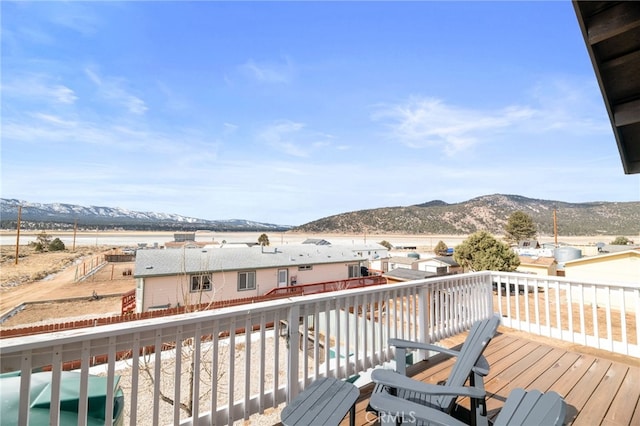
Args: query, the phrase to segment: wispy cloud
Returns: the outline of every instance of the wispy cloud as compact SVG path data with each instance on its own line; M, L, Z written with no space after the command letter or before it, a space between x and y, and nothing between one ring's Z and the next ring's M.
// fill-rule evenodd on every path
M85 73L88 77L98 88L101 95L106 99L125 107L127 111L133 114L140 115L144 114L148 109L145 102L138 97L132 94L125 88L126 82L124 79L111 77L102 77L97 72L90 68L85 68Z
M557 78L540 82L530 90L529 97L517 104L494 109L472 108L452 104L440 99L428 97L413 97L403 103L378 106L371 117L374 121L382 123L388 130L387 138L413 148L440 147L445 154L452 155L498 137L503 134L540 134L546 132L567 132L575 134L597 131L606 132L608 127L603 115L594 100L584 93L593 93L576 83L569 83L565 80Z
M294 67L292 62L289 58L285 58L282 62L258 62L251 59L240 66L240 70L246 75L260 82L267 83L286 83L290 82L294 74Z
M54 82L55 78L42 74L27 74L29 75L14 76L5 83L2 84L2 93L6 96L24 99L28 98L41 104L46 103L73 104L78 98L74 90L69 87Z
M532 116L535 112L527 108L511 107L496 111L481 111L447 104L441 100L433 98L413 98L404 104L382 106L372 117L374 121L384 121L389 131L389 137L411 148L420 148L441 146L445 153L451 155L479 143L486 134L506 127Z
M304 142L300 134L301 130L305 127L303 123L299 123L290 121L281 121L272 124L263 129L258 135L258 140L262 141L273 148L292 156L301 157L307 157L309 154L308 149L305 149Z
M97 31L100 24L100 19L97 13L91 7L80 2L68 2L65 8L52 8L48 17L49 20L56 25L70 29L83 35L89 35L93 34Z

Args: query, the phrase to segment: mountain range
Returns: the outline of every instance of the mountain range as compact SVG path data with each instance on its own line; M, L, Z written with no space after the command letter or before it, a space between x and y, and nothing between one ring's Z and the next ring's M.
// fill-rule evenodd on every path
M494 194L479 197L463 202L451 204L438 200L410 206L391 207L363 210L340 214L320 219L295 228L294 231L314 233L332 232L353 233L372 233L435 234L445 235L468 234L481 230L497 234L503 234L509 216L516 211L522 211L531 217L540 235L554 235L554 210L558 234L568 236L577 235L640 235L640 202L604 202L572 203L528 198L517 195Z
M324 233L417 234L463 235L482 230L502 235L509 216L516 211L523 211L531 217L541 235L554 235L554 220L559 235L620 235L631 236L640 234L640 202L602 202L572 203L528 198L517 195L494 194L479 197L463 202L450 204L440 200L435 200L411 206L386 207L348 212L319 219L297 227L257 222L239 219L225 220L208 220L172 214L132 211L120 208L75 205L58 203L48 204L35 203L12 199L0 198L0 226L4 229L15 229L19 206L21 206L21 226L26 229L71 228L76 225L80 228L91 228L139 230L200 230L249 232L254 231Z
M241 219L221 220L207 220L173 214L132 211L127 209L97 206L84 206L60 203L45 204L35 203L14 199L8 199L0 198L0 226L4 229L16 229L19 206L22 206L20 216L22 228L42 229L47 228L70 229L77 225L80 229L85 228L119 229L136 230L165 230L172 231L209 230L221 232L235 231L239 232L262 231L287 231L291 226L256 222Z

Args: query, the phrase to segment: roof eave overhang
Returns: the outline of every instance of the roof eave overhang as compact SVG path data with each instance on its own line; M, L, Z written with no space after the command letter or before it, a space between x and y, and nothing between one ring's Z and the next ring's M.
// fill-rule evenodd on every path
M640 45L637 35L640 31L640 2L601 2L572 0L572 2L585 43L603 98L612 127L625 173L630 174L640 173L640 76Z

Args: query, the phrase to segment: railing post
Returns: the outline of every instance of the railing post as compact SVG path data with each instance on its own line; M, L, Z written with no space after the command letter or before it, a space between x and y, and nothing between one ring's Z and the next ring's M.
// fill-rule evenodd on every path
M417 311L418 309L417 328L417 338L419 342L428 343L433 343L430 341L429 324L429 315L430 305L429 301L430 297L430 293L428 289L428 285L424 284L418 290L418 304ZM420 359L427 359L430 355L428 351L420 350L418 355Z
M298 395L299 377L299 349L300 341L299 326L300 308L298 304L294 304L289 308L288 319L287 341L288 359L287 386L287 403L289 403Z

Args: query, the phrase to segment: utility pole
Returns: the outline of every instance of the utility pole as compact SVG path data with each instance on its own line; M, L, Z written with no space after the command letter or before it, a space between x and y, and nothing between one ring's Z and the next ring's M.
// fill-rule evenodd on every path
M76 241L77 225L77 217L74 221L74 228L73 239L72 252L75 252Z
M17 228L16 243L15 264L16 265L18 264L19 254L19 240L20 236L21 218L21 205L18 206L17 223Z
M554 242L556 249L558 246L558 241L557 222L557 216L556 214L557 210L555 206L554 207L553 214L554 234Z

